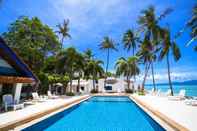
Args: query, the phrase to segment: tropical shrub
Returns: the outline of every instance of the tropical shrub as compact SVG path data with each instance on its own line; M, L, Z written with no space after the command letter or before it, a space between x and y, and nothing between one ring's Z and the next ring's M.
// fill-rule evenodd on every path
M125 90L126 93L133 93L134 92L133 89L127 88Z
M92 94L97 93L98 93L98 90L96 89L92 89L91 92Z
M74 96L76 95L72 92L66 92L66 95L69 96Z

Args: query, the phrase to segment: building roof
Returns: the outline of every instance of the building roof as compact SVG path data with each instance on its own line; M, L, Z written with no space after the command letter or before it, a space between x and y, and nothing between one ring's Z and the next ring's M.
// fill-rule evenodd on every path
M32 72L29 68L20 58L10 47L8 47L4 40L0 37L0 83L30 83L37 82L38 80L37 78Z

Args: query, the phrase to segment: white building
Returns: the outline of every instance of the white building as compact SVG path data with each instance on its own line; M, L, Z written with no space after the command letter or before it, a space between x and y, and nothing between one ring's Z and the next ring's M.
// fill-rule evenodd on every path
M99 92L124 92L127 87L127 82L119 78L109 77L111 78L107 78L106 82L106 86L104 88L104 81L106 80L102 79L99 79L99 80L95 82L95 85ZM79 92L85 93L89 93L93 88L93 81L91 80L80 80L80 85ZM74 92L78 92L77 89L78 84L78 80L73 80L72 85L73 86L72 89Z

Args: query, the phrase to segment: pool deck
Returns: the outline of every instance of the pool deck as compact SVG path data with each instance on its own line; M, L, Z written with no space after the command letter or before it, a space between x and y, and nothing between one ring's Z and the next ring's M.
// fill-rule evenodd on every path
M185 131L189 130L192 131L197 131L197 124L195 124L197 121L197 107L193 106L189 106L184 103L184 99L183 101L174 101L168 100L168 98L167 97L153 96L146 95L146 96L131 95L131 98L135 100L136 102L144 107L163 120L171 126L178 130Z
M81 95L83 96L78 96L63 98L53 99L49 99L43 102L36 102L35 104L31 105L28 106L20 110L15 111L11 111L3 113L0 114L0 131L8 130L24 124L41 117L46 115L63 108L70 105L81 101L86 99L90 97L89 95Z
M144 96L132 95L121 93L115 93L111 94L107 93L103 93L99 94L91 95L93 96L128 96L138 104L145 111L154 119L162 125L168 125L165 127L171 127L165 129L169 130L186 131L192 130L190 131L197 131L197 124L194 123L197 121L197 107L189 106L184 103L184 101L171 101L166 98L168 97L150 96L148 95ZM81 95L83 96L78 96L63 98L53 99L49 99L44 102L37 102L36 104L28 106L23 109L15 111L11 111L3 113L0 114L0 131L5 131L9 129L13 129L16 127L22 126L29 123L33 122L39 119L64 109L81 102L92 96L88 95Z

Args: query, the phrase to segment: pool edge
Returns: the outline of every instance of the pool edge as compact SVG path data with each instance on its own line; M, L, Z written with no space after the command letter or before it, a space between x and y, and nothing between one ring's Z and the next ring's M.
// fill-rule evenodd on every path
M46 116L50 116L52 114L57 113L61 110L72 107L73 106L86 100L90 98L92 96L90 95L87 95L83 96L75 100L71 101L59 106L57 106L53 108L40 112L37 113L19 120L8 123L0 126L0 131L5 131L12 130L16 128L29 123L33 121L41 118Z
M171 130L172 129L176 131L189 131L189 129L188 129L182 125L171 119L164 114L158 111L157 111L150 106L140 100L136 97L132 95L129 95L129 98L132 100L142 109L150 116L154 119L156 118L157 120L154 121L157 121L162 127L167 128L168 131L170 126ZM160 121L158 121L159 118ZM168 125L165 125L166 124Z
M52 109L47 110L40 113L35 114L29 117L24 120L16 121L15 123L7 124L3 127L0 127L0 131L6 131L10 129L18 129L16 128L27 124L31 122L42 118L45 117L50 117L50 116L55 114L80 103L92 97L97 96L126 96L128 97L134 102L146 113L153 119L157 122L164 128L168 130L171 129L178 131L189 131L187 128L181 125L173 120L169 118L164 114L160 112L155 110L150 106L146 104L140 100L136 97L132 95L123 93L119 94L105 94L101 93L103 94L96 94L84 96L76 100L69 102L65 104ZM33 124L37 123L38 122L33 122ZM170 127L171 128L166 128L166 127ZM167 125L167 126L165 125L166 123ZM45 119L47 118L43 118ZM159 118L159 122L158 120Z

